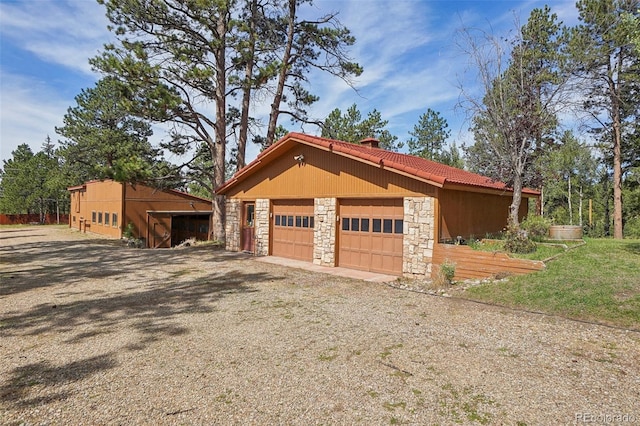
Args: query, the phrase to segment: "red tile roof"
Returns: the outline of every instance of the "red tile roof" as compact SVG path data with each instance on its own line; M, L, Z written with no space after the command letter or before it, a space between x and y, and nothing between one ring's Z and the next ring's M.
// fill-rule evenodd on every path
M273 152L281 146L291 140L305 144L318 147L365 162L372 163L391 171L412 176L436 186L441 187L459 185L474 188L504 191L511 191L505 184L480 175L436 162L418 157L363 145L356 144L298 133L290 133L260 154L255 160L236 173L229 181L216 189L216 193L223 191L241 179ZM539 195L539 192L525 187L523 194Z

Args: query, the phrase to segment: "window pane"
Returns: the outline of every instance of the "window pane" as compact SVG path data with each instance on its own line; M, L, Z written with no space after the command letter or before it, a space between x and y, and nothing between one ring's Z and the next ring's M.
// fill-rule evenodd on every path
M295 226L298 227L302 227L302 217L300 216L296 216L295 221Z
M96 223L96 213L94 210L92 213L92 223Z
M98 224L102 224L102 212L98 212Z
M310 228L314 228L314 218L312 215L310 218Z
M117 214L114 213L112 216L112 226L117 227L118 225L118 219Z
M342 229L343 231L347 231L349 230L349 226L350 220L349 218L343 218L342 221Z
M383 232L386 233L392 233L393 227L393 223L392 219L384 219L383 222Z
M402 234L403 232L403 220L397 219L396 219L394 223L394 233L397 234Z
M245 220L246 220L245 226L249 227L253 227L255 214L255 205L253 204L247 204L246 207L246 216Z
M369 232L369 220L368 218L364 218L362 219L361 220L361 231L364 232Z
M351 230L354 231L359 231L359 218L352 218L351 221Z
M110 214L107 212L105 212L104 217L104 223L107 227L108 226L110 225Z
M309 227L309 216L304 216L303 219L302 223L302 227L307 228Z
M380 231L381 233L381 219L373 219L373 232L379 233Z
M287 226L292 227L293 227L294 223L294 219L293 215L289 215L291 216L288 216L287 223L288 221Z
M280 215L275 215L275 224L276 226L280 226Z

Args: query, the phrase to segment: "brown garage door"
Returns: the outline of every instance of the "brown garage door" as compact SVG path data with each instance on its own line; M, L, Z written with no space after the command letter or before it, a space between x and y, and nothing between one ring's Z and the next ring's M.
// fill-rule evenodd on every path
M339 266L376 272L402 275L403 247L403 199L391 199L389 200L344 200L340 201L339 248Z
M312 261L313 257L313 247L314 209L313 200L289 200L285 201L274 201L272 213L272 255L301 260Z

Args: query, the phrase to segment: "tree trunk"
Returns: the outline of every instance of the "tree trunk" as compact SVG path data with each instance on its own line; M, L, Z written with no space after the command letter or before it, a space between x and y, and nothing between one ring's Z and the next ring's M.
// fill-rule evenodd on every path
M617 123L614 119L614 130L613 169L613 175L614 215L613 219L614 225L614 239L623 239L623 220L622 197L622 177L621 154L621 137L619 115L617 113Z
M280 70L278 78L278 82L271 109L266 139L266 145L267 147L272 145L274 141L277 121L280 110L280 106L282 99L286 80L289 69L289 65L295 32L296 6L297 0L289 0L289 19L287 35L287 40Z
M579 225L582 229L583 223L583 189L581 185L579 188Z
M514 178L513 185L513 193L512 202L509 208L509 225L519 229L519 211L522 199L522 173L516 173Z
M611 106L613 129L613 177L614 215L613 219L614 227L614 239L623 239L623 227L622 220L623 216L622 205L622 175L621 152L621 116L620 105L621 101L619 96L620 82L617 83L609 76L609 93L611 101ZM618 70L622 69L622 59L623 55L618 55Z
M569 174L568 181L568 191L567 198L568 202L569 218L570 225L573 225L572 201L572 192L571 177Z
M255 22L256 16L257 0L251 0L250 7L250 18L249 27L250 39L247 53L245 69L245 85L243 89L243 95L241 111L240 127L236 162L237 170L243 168L246 164L245 158L248 135L249 117L250 101L253 84L253 72L255 61L255 46L256 42L255 29L256 24Z
M228 12L221 10L217 24L217 31L220 37L219 44L215 50L216 72L216 87L215 92L216 102L216 116L215 137L213 157L214 163L214 171L213 186L214 190L223 184L225 180L226 129L226 53L225 49L228 17ZM213 236L216 241L225 241L225 212L224 197L214 194L212 206Z

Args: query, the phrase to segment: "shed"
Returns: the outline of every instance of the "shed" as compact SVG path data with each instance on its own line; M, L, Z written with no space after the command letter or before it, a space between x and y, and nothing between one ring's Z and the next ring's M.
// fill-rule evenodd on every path
M513 191L504 184L473 173L417 157L380 149L375 139L365 139L359 145L297 133L290 133L270 147L215 191L226 198L226 249L232 251L246 251L261 255L271 255L308 261L319 265L344 267L409 277L425 277L431 274L434 249L438 244L500 232L506 225ZM519 215L524 218L528 210L527 199L540 196L537 191L525 189Z
M161 190L141 184L120 183L112 180L88 181L81 185L68 188L71 199L71 210L68 225L83 232L90 232L121 239L127 226L131 226L134 237L145 240L147 247L157 248L174 246L189 238L195 238L199 240L208 240L212 208L212 201L179 191L168 189Z

